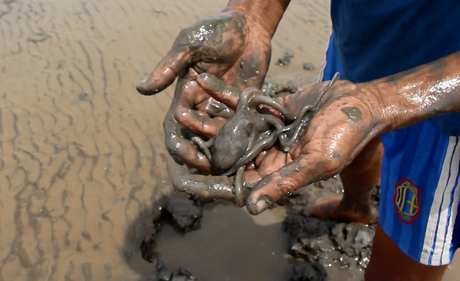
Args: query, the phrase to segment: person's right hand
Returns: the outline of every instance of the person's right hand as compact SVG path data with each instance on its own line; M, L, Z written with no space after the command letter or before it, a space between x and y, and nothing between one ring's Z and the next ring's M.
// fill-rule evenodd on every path
M195 80L198 74L206 72L215 75L228 84L240 89L251 87L261 88L268 68L271 54L271 35L252 16L228 10L216 15L202 20L182 30L176 39L171 49L147 78L138 84L137 89L141 94L152 95L161 91L174 82L175 78L179 77L173 101L165 119L164 124L166 143L168 151L178 163L183 163L190 167L197 168L203 171L211 172L211 165L202 153L197 151L193 144L189 141L187 135L190 131L204 137L213 137L231 113L228 108L216 113L211 112L214 107L226 107L212 98L197 85ZM191 125L187 126L182 125L203 123L203 127L195 128ZM227 92L231 96L233 92L231 86Z

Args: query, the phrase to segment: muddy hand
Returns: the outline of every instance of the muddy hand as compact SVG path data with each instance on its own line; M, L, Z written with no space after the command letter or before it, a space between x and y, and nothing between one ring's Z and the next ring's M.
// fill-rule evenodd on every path
M200 73L207 72L215 75L227 83L238 88L245 88L249 86L260 87L267 71L270 57L270 37L248 19L243 13L228 11L200 21L193 25L182 30L176 39L172 48L157 66L150 76L137 85L138 91L145 95L155 94L163 90L179 77L173 101L164 122L167 148L176 161L204 171L210 171L210 165L204 156L194 148L188 137L189 132L205 137L212 137L232 112L220 103L211 98L195 81Z
M345 81L340 81L333 87L318 111L312 118L307 131L300 141L285 155L280 154L276 149L269 150L260 161L257 168L253 171L248 171L247 174L257 173L261 180L257 182L247 200L248 211L252 214L258 214L271 206L284 195L289 194L304 186L318 181L327 179L341 172L367 144L384 129L382 113L376 106L379 100L373 100L372 95L365 91L360 85ZM295 110L303 100L309 96L309 92L318 85L314 85L298 94L291 95L285 98L284 103L289 110Z
M196 135L203 139L213 138L229 117L233 115L234 111L240 92L238 88L227 85L212 75L204 73L197 76L194 81L188 81L183 79L178 82L178 87L181 87L182 94L180 99L174 98L171 106L167 114L164 122L164 126L167 148L169 152L175 159L180 164L184 162L188 167L192 167L208 173L212 173L212 167L210 163L203 153L196 149L194 144L189 140ZM209 97L211 93L215 97L219 97L219 100Z
M150 95L158 93L174 82L175 78L190 67L198 74L205 72L215 75L231 85L242 87L261 85L266 73L270 56L270 38L263 38L263 32L257 28L252 23L248 23L247 17L243 14L238 12L225 12L199 21L181 31L175 41L171 49L148 77L137 85L137 89L141 94Z

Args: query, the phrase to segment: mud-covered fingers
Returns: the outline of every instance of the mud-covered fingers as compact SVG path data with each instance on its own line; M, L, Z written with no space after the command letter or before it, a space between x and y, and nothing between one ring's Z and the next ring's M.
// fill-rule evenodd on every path
M208 173L212 173L212 168L210 163L206 156L201 152L199 152L193 144L187 140L181 138L172 138L167 141L167 147L168 151L173 158L178 162L184 164L188 167L197 169Z
M175 111L174 117L177 121L189 130L194 133L200 136L208 138L214 137L220 129L225 123L226 119L218 118L211 118L198 114L195 110L187 109L189 108L180 107Z
M208 101L204 107L204 112L206 112L209 116L214 117L220 117L228 119L232 117L234 115L234 111L232 110L227 106L223 103L218 101L213 98L209 98Z
M197 73L193 69L189 68L179 79L176 85L175 93L173 102L176 108L180 106L193 109L203 115L206 115L212 117L216 117L229 118L234 115L234 111L223 103L216 100L206 93L196 81Z
M338 172L339 163L331 163L337 160L332 159L330 163L323 163L320 161L316 163L314 159L318 159L318 157L312 157L313 159L309 159L309 156L303 155L276 171L263 177L254 187L247 200L246 207L251 214L256 215L271 207L283 196L294 192L300 188L316 181L332 176ZM335 169L330 167L338 167Z
M175 44L172 48L166 55L158 64L148 77L141 81L136 87L138 92L144 95L152 95L160 92L173 83L176 77L185 69L191 65L191 55L189 49L185 47L179 47Z
M206 105L211 97L199 86L195 80L196 76L191 68L190 68L182 74L179 78L176 85L174 93L173 104L176 104L176 108L181 105L185 107L190 108L196 109L204 112L204 105Z
M199 86L195 80L190 80L197 78L192 78L190 72L192 71L188 71L185 75L178 80L175 91L175 95L169 111L169 113L173 114L181 123L187 127L190 122L191 123L190 128L198 131L194 131L201 136L198 132L202 132L201 127L199 123L206 125L208 124L209 116L213 117L214 114L220 115L215 111L228 109L230 111L227 106L215 100L211 97ZM218 104L219 109L211 108L211 104ZM220 117L210 121L212 124L224 117ZM196 127L191 125L196 124ZM223 122L221 121L216 124Z
M208 176L192 174L184 174L186 175L177 176L173 181L173 186L177 189L196 196L204 198L213 199L217 199L234 200L233 185L233 178L228 177L224 176Z
M165 139L166 147L169 153L174 159L177 163L182 164L210 173L212 170L210 163L204 154L198 151L191 141L187 140L183 134L185 128L172 117L168 116L164 121Z
M235 87L228 85L224 82L215 76L211 74L205 73L201 73L196 79L197 82L201 87L204 91L217 100L223 103L232 109L236 108L241 90Z

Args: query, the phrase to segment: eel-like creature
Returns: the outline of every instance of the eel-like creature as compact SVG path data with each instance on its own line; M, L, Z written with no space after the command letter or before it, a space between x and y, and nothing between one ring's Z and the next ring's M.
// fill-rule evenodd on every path
M282 150L288 152L300 139L308 128L309 121L318 109L321 101L325 94L339 78L339 73L336 73L330 82L320 93L312 104L305 105L296 117L275 99L263 95L260 90L253 88L248 88L241 93L235 114L231 116L215 137L205 142L198 137L191 138L192 140L206 156L213 166L216 172L223 175L231 175L237 172L234 185L236 203L240 206L244 205L245 197L249 192L243 187L250 188L250 186L244 183L243 175L245 166L263 151L269 149L278 141ZM258 111L262 105L270 107L281 113L288 124L284 124L279 118L268 114L263 114Z

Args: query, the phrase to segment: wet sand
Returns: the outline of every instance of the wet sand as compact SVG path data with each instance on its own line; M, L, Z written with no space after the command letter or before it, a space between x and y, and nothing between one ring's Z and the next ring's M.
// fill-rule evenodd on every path
M173 94L172 87L155 97L144 97L135 92L135 84L149 73L170 47L180 29L222 9L226 1L170 1L127 0L103 1L83 0L49 1L0 0L0 187L0 280L140 280L150 278L153 267L141 258L139 247L157 199L171 191L170 179L164 162L168 157L163 144L162 120ZM294 75L307 75L313 82L320 67L330 27L327 0L293 1L273 41L273 57L269 76L285 72ZM274 61L289 49L296 55L288 67L275 66ZM315 71L306 71L301 66L308 61L316 67Z
M151 275L152 266L140 258L139 245L156 199L169 192L171 186L164 162L167 155L163 143L162 120L172 98L172 88L154 97L144 97L135 92L135 84L147 75L169 48L180 29L223 8L227 1L204 1L199 5L186 1L90 1L71 0L67 1L4 1L0 2L0 55L2 59L0 81L0 278L4 280L135 280ZM280 34L274 45L276 56L284 51L280 46L288 46L300 53L299 48L306 50L304 60L310 62L325 45L317 39L306 45L296 37ZM295 4L281 30L288 31L301 24L301 19L310 14L327 15L326 3L318 7L301 2ZM328 22L324 21L306 24L321 27L325 32Z

